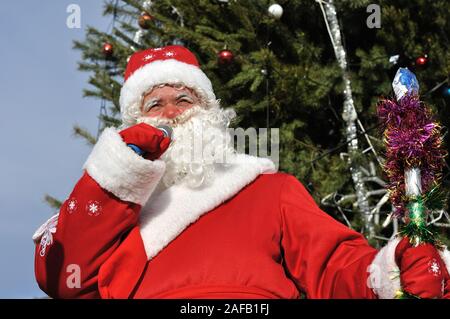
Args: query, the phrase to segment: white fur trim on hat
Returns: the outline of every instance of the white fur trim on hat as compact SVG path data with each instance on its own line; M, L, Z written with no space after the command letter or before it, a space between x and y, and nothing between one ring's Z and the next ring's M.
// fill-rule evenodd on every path
M216 99L211 82L203 71L198 67L173 59L157 61L147 64L134 72L125 82L121 90L120 99L120 104L123 124L130 125L135 123L137 118L140 114L140 105L143 94L155 85L164 84L182 84L192 89L205 101L207 105L213 105L217 104Z
M165 171L165 163L161 160L150 161L143 158L138 155L129 147L125 143L117 131L113 128L106 128L103 132L84 165L83 166L91 177L104 189L112 193L122 200L144 205L158 184Z

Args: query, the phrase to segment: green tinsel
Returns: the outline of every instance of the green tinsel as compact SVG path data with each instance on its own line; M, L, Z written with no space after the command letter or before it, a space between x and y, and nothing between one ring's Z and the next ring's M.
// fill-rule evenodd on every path
M423 196L423 202L427 209L432 210L440 210L445 208L447 199L447 193L441 189L440 190L440 185L435 185L428 193Z
M420 297L409 293L405 291L401 290L396 293L395 299L421 299Z
M400 233L403 236L409 238L411 244L415 247L421 244L426 243L430 243L434 245L439 244L436 238L437 234L426 225L418 225L411 222L401 228Z
M429 193L424 195L415 196L411 198L407 206L409 214L409 222L407 225L403 226L400 232L401 235L409 238L411 244L415 247L421 244L426 243L437 244L436 238L436 234L427 224L426 217L427 219L425 203L429 197Z

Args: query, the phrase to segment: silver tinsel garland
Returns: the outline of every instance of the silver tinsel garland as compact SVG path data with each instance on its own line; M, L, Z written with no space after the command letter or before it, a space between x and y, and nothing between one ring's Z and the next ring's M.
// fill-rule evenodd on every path
M368 199L367 190L363 181L363 173L360 166L355 160L355 156L361 153L358 146L357 131L357 116L352 95L351 83L347 67L346 52L342 44L341 37L341 33L337 17L336 9L332 0L325 1L321 0L316 0L320 5L326 18L326 22L337 61L342 71L342 78L346 87L343 92L344 96L344 104L342 117L346 124L346 139L348 142L348 151L349 155L348 159L350 170L356 193L357 200L357 204L363 216L365 227L364 232L369 238L373 238L375 231L373 224L370 217L371 212Z

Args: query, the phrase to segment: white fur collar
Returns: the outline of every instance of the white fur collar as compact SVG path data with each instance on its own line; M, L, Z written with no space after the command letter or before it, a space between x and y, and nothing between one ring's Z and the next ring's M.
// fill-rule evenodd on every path
M259 175L265 173L275 173L275 164L270 159L256 157L243 154L236 154L228 167L217 165L215 178L211 185L196 189L192 189L182 184L172 186L160 193L152 195L147 203L142 209L140 220L141 224L140 230L147 256L149 260L155 256L184 230L188 226L195 221L202 215L210 211L237 193L245 186L251 182Z

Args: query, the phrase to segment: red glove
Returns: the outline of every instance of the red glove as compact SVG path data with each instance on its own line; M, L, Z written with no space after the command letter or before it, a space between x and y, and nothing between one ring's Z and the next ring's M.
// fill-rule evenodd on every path
M450 277L445 264L436 248L431 244L422 244L416 247L411 246L408 238L403 238L396 248L395 255L396 262L400 269L400 279L403 290L408 293L421 298L450 298Z
M157 159L167 150L171 141L169 137L165 137L162 131L154 127L144 123L141 123L128 128L121 131L119 133L123 140L127 144L133 144L135 145L145 152L144 157L146 159L152 160Z

